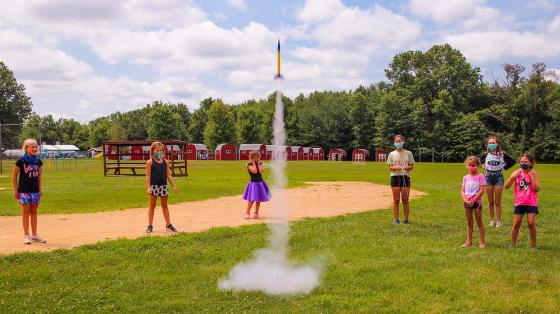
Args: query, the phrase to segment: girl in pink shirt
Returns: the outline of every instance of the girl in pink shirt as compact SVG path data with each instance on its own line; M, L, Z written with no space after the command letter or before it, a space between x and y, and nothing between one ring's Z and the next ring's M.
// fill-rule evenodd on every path
M540 185L538 175L533 169L535 162L534 156L528 154L523 154L520 158L520 169L513 172L505 184L505 188L508 188L515 183L514 194L515 199L514 218L512 229L512 237L511 246L512 248L516 246L520 228L524 215L527 214L527 223L530 235L531 245L533 249L537 249L536 234L536 216L539 212L538 207L538 198L537 194L540 190Z
M482 221L482 200L481 200L484 190L486 184L484 176L477 172L481 164L479 158L475 156L470 156L465 161L466 168L468 169L469 173L463 177L461 194L464 204L464 208L467 221L467 239L463 247L472 247L473 227L473 213L478 226L480 239L479 248L486 248L484 236L485 232L484 225Z

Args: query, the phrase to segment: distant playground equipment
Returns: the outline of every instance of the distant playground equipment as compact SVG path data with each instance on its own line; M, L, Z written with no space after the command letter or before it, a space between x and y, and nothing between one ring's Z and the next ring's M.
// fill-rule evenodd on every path
M78 158L81 158L79 153L80 149L74 145L62 145L58 144L54 145L50 145L42 143L39 148L41 158L44 162L47 169L62 170L78 170Z
M146 161L150 158L149 147L156 140L146 140L144 141L110 141L102 142L103 150L99 158L103 157L104 173L105 176L136 176L145 175L145 167ZM188 151L189 144L185 141L173 140L158 140L165 146L165 159L169 160L170 164L170 168L173 176L188 176L187 167L187 158L192 155L192 146L190 155Z

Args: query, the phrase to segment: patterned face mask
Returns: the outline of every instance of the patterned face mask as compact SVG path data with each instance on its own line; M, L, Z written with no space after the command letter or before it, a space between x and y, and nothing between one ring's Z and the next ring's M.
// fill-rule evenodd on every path
M155 153L153 154L155 159L162 159L164 154L163 153L162 151L155 151L157 152L153 152Z

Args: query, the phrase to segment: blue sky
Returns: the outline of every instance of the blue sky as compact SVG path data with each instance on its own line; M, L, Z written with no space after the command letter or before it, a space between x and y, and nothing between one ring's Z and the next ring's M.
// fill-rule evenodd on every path
M384 70L395 54L408 50L426 50L435 44L448 43L462 51L472 65L480 68L486 80L502 79L501 65L505 63L522 63L528 70L533 62L545 62L552 71L560 72L560 1L546 0L523 1L449 0L352 1L330 0L267 1L249 0L125 0L121 1L97 0L34 0L22 1L0 0L0 58L26 87L37 113L76 119L83 122L117 111L125 111L141 107L155 100L186 103L192 110L206 97L220 98L229 103L265 97L278 87L274 81L276 39L282 39L284 81L281 88L290 98L317 90L346 90L384 80Z

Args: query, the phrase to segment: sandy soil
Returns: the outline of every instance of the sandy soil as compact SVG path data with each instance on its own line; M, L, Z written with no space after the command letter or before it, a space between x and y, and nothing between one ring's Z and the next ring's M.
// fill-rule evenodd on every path
M0 255L27 251L47 251L59 248L70 248L85 244L120 238L134 238L145 236L145 228L147 224L147 208L137 208L117 211L81 214L57 214L39 215L39 234L49 243L24 245L21 217L0 217ZM289 220L296 220L308 217L326 217L389 208L392 202L390 186L361 182L310 182L304 187L281 191L290 206ZM194 232L203 231L213 227L235 227L246 224L263 223L275 218L270 215L271 202L261 204L260 219L243 220L242 215L247 204L239 195L208 200L170 205L172 223L181 232ZM167 235L161 209L157 206L154 222L154 231L152 235ZM411 198L422 196L422 192L411 190Z

